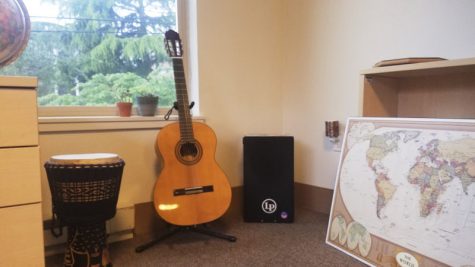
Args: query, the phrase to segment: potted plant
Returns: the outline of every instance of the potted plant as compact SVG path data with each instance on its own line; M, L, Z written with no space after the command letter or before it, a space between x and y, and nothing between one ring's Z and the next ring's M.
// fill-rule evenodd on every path
M117 100L116 105L117 107L119 116L124 117L130 117L132 112L132 104L133 106L132 99L132 94L131 94L129 89L121 88L117 88L117 96L116 94Z
M136 97L135 98L137 106L137 113L142 116L155 116L159 100L159 96L155 95L153 90L150 86L144 85L145 86L141 86L134 88Z

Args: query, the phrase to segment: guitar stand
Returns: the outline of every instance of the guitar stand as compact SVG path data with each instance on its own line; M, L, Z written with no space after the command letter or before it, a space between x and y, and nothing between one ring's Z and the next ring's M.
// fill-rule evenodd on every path
M174 229L149 242L142 245L136 247L135 252L140 253L158 243L180 232L188 231L202 234L226 240L230 242L236 242L237 238L235 236L227 235L222 233L216 232L206 228L205 224L203 228L199 225L195 225L191 226L178 226Z

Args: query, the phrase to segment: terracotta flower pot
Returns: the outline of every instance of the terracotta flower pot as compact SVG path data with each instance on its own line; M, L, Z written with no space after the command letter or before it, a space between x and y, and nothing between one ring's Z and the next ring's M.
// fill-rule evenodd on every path
M130 102L117 102L116 105L118 109L119 116L122 117L130 117L132 112L132 103Z

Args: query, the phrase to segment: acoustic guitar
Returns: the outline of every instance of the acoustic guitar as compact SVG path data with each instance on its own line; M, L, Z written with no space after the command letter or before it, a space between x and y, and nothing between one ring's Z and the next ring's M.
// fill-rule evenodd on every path
M183 53L181 41L178 33L170 30L165 33L165 45L168 55L172 58L177 101L174 106L178 111L179 119L177 123L172 123L160 130L157 136L155 149L157 153L163 160L163 168L156 182L154 193L154 206L160 216L169 223L181 226L188 226L210 222L222 216L229 207L231 199L231 188L226 176L215 160L216 136L213 130L205 124L192 121L190 111L183 65Z

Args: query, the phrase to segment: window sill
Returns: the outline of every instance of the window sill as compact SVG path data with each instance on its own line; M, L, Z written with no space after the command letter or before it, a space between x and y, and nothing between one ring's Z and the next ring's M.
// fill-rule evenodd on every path
M60 117L38 117L39 127L39 132L42 133L66 132L89 131L106 131L121 130L160 129L169 124L178 120L178 116L174 115L170 116L170 120L165 120L163 115L153 116L154 117L138 116L125 117L113 116L82 116ZM193 120L204 121L204 117L198 116Z

